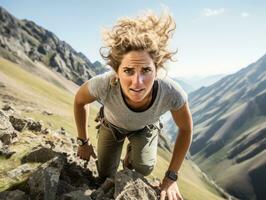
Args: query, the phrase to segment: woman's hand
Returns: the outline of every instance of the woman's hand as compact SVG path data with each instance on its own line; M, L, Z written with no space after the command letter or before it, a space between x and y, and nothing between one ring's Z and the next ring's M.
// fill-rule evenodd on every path
M84 160L88 160L89 162L91 155L94 159L97 158L96 154L92 145L92 144L86 144L82 146L78 146L77 156Z
M183 200L183 199L180 192L176 181L173 181L165 177L160 185L161 192L160 196L160 200Z

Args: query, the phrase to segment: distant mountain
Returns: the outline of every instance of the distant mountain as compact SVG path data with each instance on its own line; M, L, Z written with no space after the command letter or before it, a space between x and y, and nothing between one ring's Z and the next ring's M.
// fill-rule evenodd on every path
M266 199L265 187L266 183L266 87L266 54L257 61L253 63L234 74L226 76L219 81L209 87L205 87L193 92L189 95L190 102L194 123L194 137L190 152L197 164L229 192L240 199L249 200L257 199L258 200Z
M88 58L80 52L76 52L71 46L64 41L61 41L55 34L35 24L34 22L26 20L18 20L4 9L5 8L0 7L0 56L22 65L28 67L37 63L42 63L46 66L50 67L54 71L58 72L68 79L79 85L93 76L106 71L106 68L102 66L98 61L96 65L92 64Z
M187 92L185 93L189 93L195 90L195 88L190 84L186 81L183 80L176 77L171 78L178 83L179 83L182 88Z
M216 80L217 80L223 76L221 75L215 75L211 76L203 78L198 78L194 80L190 79L183 80L182 78L174 77L170 77L179 84L185 91L188 94L194 91L198 88L202 86L203 84L206 85L210 84ZM163 118L161 118L165 125L166 126L165 129L168 134L170 138L171 142L173 142L176 140L177 134L176 134L178 130L173 120L170 112L168 112L161 117ZM199 85L195 84L198 83ZM192 83L194 84L189 84Z
M187 91L188 93L196 90L202 87L206 87L211 85L218 81L226 75L222 74L216 74L218 75L214 75L203 77L197 77L185 78L179 77L175 79L179 81L180 82L184 82L188 85L189 85L188 91Z

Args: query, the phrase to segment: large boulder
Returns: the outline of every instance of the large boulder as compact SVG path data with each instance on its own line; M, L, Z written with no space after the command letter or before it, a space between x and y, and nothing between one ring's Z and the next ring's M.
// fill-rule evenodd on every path
M30 162L39 162L44 163L52 159L58 155L58 153L49 148L48 148L41 146L37 146L30 152L21 159L22 164L23 163Z
M3 112L5 111L0 110L0 139L3 144L10 144L12 141L12 137L13 139L16 135L16 134L12 125L9 120L8 116Z
M114 197L116 200L131 199L154 200L158 199L156 191L153 189L151 184L140 174L134 171L130 170L126 168L126 169L123 170L117 173L115 177L115 190Z
M15 190L13 191L5 191L0 193L0 199L3 200L24 200L28 199L28 195L25 194L25 192L19 190Z
M24 128L26 128L27 122L27 120L23 119L20 118L14 115L10 115L9 118L10 123L11 123L15 130L19 131L19 132L23 131Z
M28 183L30 190L30 197L33 199L51 200L55 200L56 198L57 186L58 186L60 174L65 162L65 160L61 157L56 157L50 161L46 163L45 163L35 172L32 175L29 179Z

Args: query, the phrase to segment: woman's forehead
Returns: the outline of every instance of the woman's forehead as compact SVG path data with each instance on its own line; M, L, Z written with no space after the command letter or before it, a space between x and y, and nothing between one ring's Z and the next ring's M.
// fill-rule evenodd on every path
M153 64L153 62L151 58L147 52L143 51L132 51L125 55L123 59L122 60L121 64L122 66L137 65L148 65L148 66Z

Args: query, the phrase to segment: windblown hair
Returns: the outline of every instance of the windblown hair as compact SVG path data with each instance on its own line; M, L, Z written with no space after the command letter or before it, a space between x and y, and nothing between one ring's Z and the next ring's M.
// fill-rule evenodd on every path
M174 20L170 14L162 14L159 18L153 13L147 11L144 15L133 18L125 18L119 19L115 25L111 29L105 29L103 32L103 38L105 46L100 48L100 53L104 60L108 61L106 64L110 66L117 72L118 68L120 65L124 55L130 51L135 50L137 51L146 50L152 58L157 69L164 67L165 62L169 60L173 61L173 57L178 51L171 52L168 48L168 42L170 38L171 38L176 27Z

